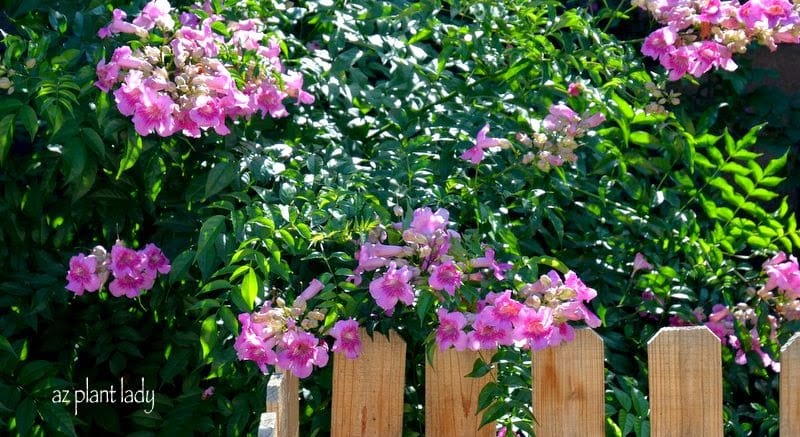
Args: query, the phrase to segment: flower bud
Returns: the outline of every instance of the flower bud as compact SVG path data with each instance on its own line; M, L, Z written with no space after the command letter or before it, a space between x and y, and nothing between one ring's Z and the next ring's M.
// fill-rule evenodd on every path
M36 59L34 58L30 58L26 60L24 64L25 66L25 68L29 70L34 68L36 64Z
M13 86L13 82L7 77L0 77L0 89L8 89L12 87Z

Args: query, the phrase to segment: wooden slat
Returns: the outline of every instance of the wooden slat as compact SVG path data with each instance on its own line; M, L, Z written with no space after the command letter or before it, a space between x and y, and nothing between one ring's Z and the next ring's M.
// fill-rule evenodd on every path
M780 393L779 397L780 407L780 435L788 437L791 436L800 436L800 339L800 333L795 333L782 348L781 352Z
M602 339L591 329L578 329L574 341L532 353L533 403L534 424L537 437L600 436L605 435L604 424L605 407L604 400L604 352Z
M721 344L718 338L705 326L695 327L663 328L649 341L648 349L651 420L651 433L652 437L671 436L695 436L714 437L723 435L722 398Z
M258 437L276 437L276 413L262 413L260 418L260 422L258 432Z
M363 328L360 333L363 344L363 353L357 360L351 360L338 353L334 353L333 368L333 395L331 434L334 437L371 436L391 437L402 435L403 397L404 390L406 345L394 331L390 332L389 339L378 333L374 333L374 340L370 339Z
M495 378L495 370L480 378L473 378L464 376L472 371L476 359L480 356L479 352L449 350L442 352L437 348L433 354L433 364L426 363L425 427L426 437L494 437L496 433L494 422L478 429L482 415L477 412L477 402L480 391L487 383ZM483 350L482 355L485 361L489 361L493 352Z
M268 382L267 393L266 412L275 414L275 431L274 435L277 437L298 437L299 429L299 383L297 377L289 373L276 373L273 374Z

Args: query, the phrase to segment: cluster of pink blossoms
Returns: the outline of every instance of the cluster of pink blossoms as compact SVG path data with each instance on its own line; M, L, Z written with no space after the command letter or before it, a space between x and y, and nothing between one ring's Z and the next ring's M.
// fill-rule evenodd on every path
M363 273L372 272L373 276L369 284L369 292L376 303L390 317L398 304L413 305L421 292L431 292L437 297L440 306L437 312L439 323L435 337L436 344L443 350L453 346L456 350L494 349L500 346L514 345L539 349L573 339L574 333L567 321L583 321L591 327L599 326L600 321L585 305L596 296L596 291L584 285L574 272L569 272L563 280L554 270L535 283L522 286L518 292L507 290L501 293L490 292L476 302L471 302L459 291L467 282L477 287L484 281L502 281L512 264L497 262L493 248L485 248L481 256L470 257L460 244L461 234L448 228L449 212L441 207L435 212L428 208L414 210L412 221L406 229L401 223L394 226L401 232L402 245L383 245L380 240L364 243L356 253L358 265L350 279L357 284L361 284ZM469 307L475 311L449 311L447 307L460 308Z
M275 303L267 302L257 312L240 314L241 332L234 344L239 359L254 361L264 374L268 372L268 366L274 366L284 371L290 372L300 378L308 377L315 367L325 367L329 360L329 347L320 334L321 326L326 317L325 310L308 310L308 302L325 287L319 280L314 279L304 291L296 298L291 306L287 306L280 297ZM362 347L358 331L358 324L354 319L338 320L327 333L335 339L331 351L343 353L347 358L353 359L360 355Z
M262 23L256 19L223 22L223 17L213 14L209 5L179 15L176 20L173 16L176 12L166 0L153 0L145 5L140 14L128 23L125 11L114 9L112 22L97 33L102 38L122 33L137 35L144 44L123 45L115 50L109 62L101 59L96 69L98 79L95 85L106 93L112 91L118 108L123 115L131 117L137 133L144 136L154 132L163 137L179 133L191 137L199 137L202 132L212 129L219 135L227 135L230 131L225 122L242 117L248 118L260 111L262 117L284 118L288 113L283 102L288 96L303 104L313 103L314 97L302 89L303 79L300 74L286 71L279 57L281 51L278 40L272 38L264 45L265 35ZM214 30L215 23L224 23L229 35L225 36Z
M605 121L605 117L601 112L594 113L587 111L580 115L564 103L551 105L548 115L541 121L537 120L532 123L533 132L533 138L523 133L517 133L516 140L528 147L536 147L537 151L527 152L523 158L523 165L533 162L540 170L547 171L552 167L562 166L566 162L573 163L577 162L577 156L574 152L579 146L577 139L582 137L590 130ZM461 158L474 164L478 164L485 158L485 150L494 149L505 149L511 147L511 143L507 139L487 137L490 127L487 123L477 134L474 145L461 154ZM574 96L580 93L582 85L574 83L570 84L569 93Z
M438 308L439 326L436 333L436 342L442 351L451 346L457 350L491 350L501 346L514 345L537 350L574 340L574 330L568 322L582 321L591 327L600 326L600 320L585 305L597 295L595 290L585 285L574 272L570 271L562 279L558 272L551 270L547 275L543 275L537 282L523 285L518 292L507 290L501 293L489 293L477 303L476 312L450 312L443 307Z
M774 51L779 43L800 43L800 7L787 0L750 0L746 2L711 0L633 0L633 4L647 10L664 26L650 34L645 40L642 49L643 54L658 60L669 71L669 80L678 80L687 73L699 77L713 68L734 71L737 67L731 55L744 53L751 42L756 41Z
M92 292L100 290L108 279L110 274L114 277L108 287L109 292L116 297L125 296L129 298L138 297L142 292L152 288L158 274L168 274L171 268L169 261L159 248L154 243L147 244L144 249L138 251L125 247L121 241L117 241L113 247L110 254L101 246L96 246L89 256L82 253L72 257L69 263L69 270L66 276L68 282L66 289L71 291L78 295L82 295L85 291Z
M527 146L533 146L539 151L526 153L522 159L525 164L532 162L543 171L547 171L552 167L559 167L566 162L573 163L577 162L577 156L574 152L580 146L576 140L582 137L593 128L605 121L605 117L602 113L587 111L580 115L567 105L562 102L551 106L548 114L540 124L532 124L534 131L532 138L523 133L517 134L517 140Z

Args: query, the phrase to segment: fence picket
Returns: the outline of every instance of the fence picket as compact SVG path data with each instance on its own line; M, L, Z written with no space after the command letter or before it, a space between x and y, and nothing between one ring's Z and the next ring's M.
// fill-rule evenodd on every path
M781 353L780 392L779 398L780 412L780 436L796 436L800 435L800 339L800 333L796 333L790 339L782 348Z
M536 421L535 426L536 435L540 437L557 436L596 436L605 434L604 425L605 408L604 399L604 359L603 340L591 329L581 329L576 331L575 341L532 353L533 401L533 413Z
M357 360L351 360L338 353L334 354L333 367L333 394L331 436L336 437L367 436L382 436L390 437L402 435L406 343L392 330L388 338L376 332L371 340L363 328L360 332L363 344L363 353Z
M274 435L277 437L297 437L299 432L299 383L297 377L289 373L280 373L276 372L271 376L267 386L266 407L266 413L274 413L274 422L275 430Z
M696 327L662 328L648 343L651 435L655 437L668 436L723 436L721 350L721 342L706 326Z
M494 422L479 429L482 416L477 410L478 395L483 387L494 378L495 370L480 378L473 378L464 376L472 371L474 363L481 353L471 351L456 351L452 349L442 352L437 349L433 354L433 363L426 363L425 429L426 436L435 437L494 437L496 433ZM493 352L483 351L484 361L489 361Z
M648 343L650 399L650 427L652 436L723 436L721 346L717 337L706 327L662 328ZM604 435L605 418L604 391L603 340L592 329L577 330L574 342L532 353L534 427L538 436L569 436ZM351 360L334 353L332 436L402 436L406 343L393 331L388 338L376 333L372 340L361 330L365 350L359 359ZM476 412L478 395L484 384L493 378L491 374L479 379L463 377L471 371L478 353L449 351L442 353L436 350L432 362L426 365L426 436L493 436L495 431L492 423L478 430L481 414ZM259 436L298 437L298 382L295 376L275 373L268 383L267 413L262 414ZM796 333L782 348L780 384L780 433L784 436L800 436L800 333Z

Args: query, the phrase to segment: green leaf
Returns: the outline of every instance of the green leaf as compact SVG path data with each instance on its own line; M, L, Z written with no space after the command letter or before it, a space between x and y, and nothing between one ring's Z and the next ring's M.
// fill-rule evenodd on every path
M746 176L750 173L750 169L747 168L735 162L727 162L722 166L721 170L726 172L733 173L737 175Z
M634 112L631 106L623 99L615 93L611 93L611 97L620 111L620 112L625 118L629 120L634 118Z
M85 146L82 141L72 141L65 145L63 153L63 158L66 166L67 182L69 183L73 183L83 175L87 162L87 154Z
M764 176L770 176L774 175L779 171L784 168L787 162L788 151L779 158L771 160L768 164L764 171ZM2 129L0 129L0 132L2 132Z
M33 424L36 412L34 401L32 397L27 397L17 406L16 413L16 422L18 435L22 436L26 436Z
M762 188L757 188L752 191L749 195L758 199L768 201L773 199L779 196L779 194L773 192Z
M658 143L658 139L653 135L648 132L644 131L632 131L629 138L632 143L645 146Z
M0 164L3 164L10 150L13 140L14 124L15 114L10 114L0 119Z
M129 169L135 164L139 157L143 148L142 137L135 133L129 132L126 144L125 153L120 162L118 171L116 175L116 179L119 179L124 172Z
M481 390L478 397L477 410L479 411L483 410L489 406L492 402L497 401L503 398L503 390L497 382L491 381L484 386Z
M548 266L558 271L563 274L567 274L570 270L568 266L559 260L557 258L543 255L532 259L531 261L535 262L535 263Z
M17 116L18 120L22 123L23 127L27 130L30 136L32 142L35 138L36 134L38 130L38 118L34 109L27 105L23 105L18 109Z
M225 217L221 215L215 215L207 219L203 224L200 230L200 234L198 240L198 246L195 260L197 261L204 279L210 275L216 257L215 244L217 238L220 233L225 227Z
M239 326L238 321L231 309L226 306L222 306L218 311L218 314L222 320L224 325L228 330L231 334L238 335L239 330Z
M245 276L242 282L240 289L241 297L245 304L248 311L252 311L254 307L259 288L259 280L254 270L251 268Z
M38 360L36 361L32 361L24 365L21 370L17 379L17 384L24 386L44 378L46 376L53 370L53 365L50 361Z
M68 436L77 436L73 422L74 415L69 413L61 404L55 404L51 402L42 402L38 404L40 416L47 418L45 425L46 429L53 429L59 433Z
M202 358L206 359L217 342L218 333L215 316L209 316L202 322L200 340L202 351Z
M747 194L753 191L756 185L748 178L737 173L734 177L734 181L742 188L744 189Z
M479 378L486 375L492 370L492 366L488 363L486 363L482 358L477 358L473 365L472 371L468 373L465 377Z
M238 171L234 166L227 162L222 162L214 165L214 166L209 173L205 188L205 197L206 199L218 193L235 181L238 176Z
M94 129L90 128L81 128L81 135L83 139L90 149L98 158L102 158L105 154L105 146L104 142L99 134Z

